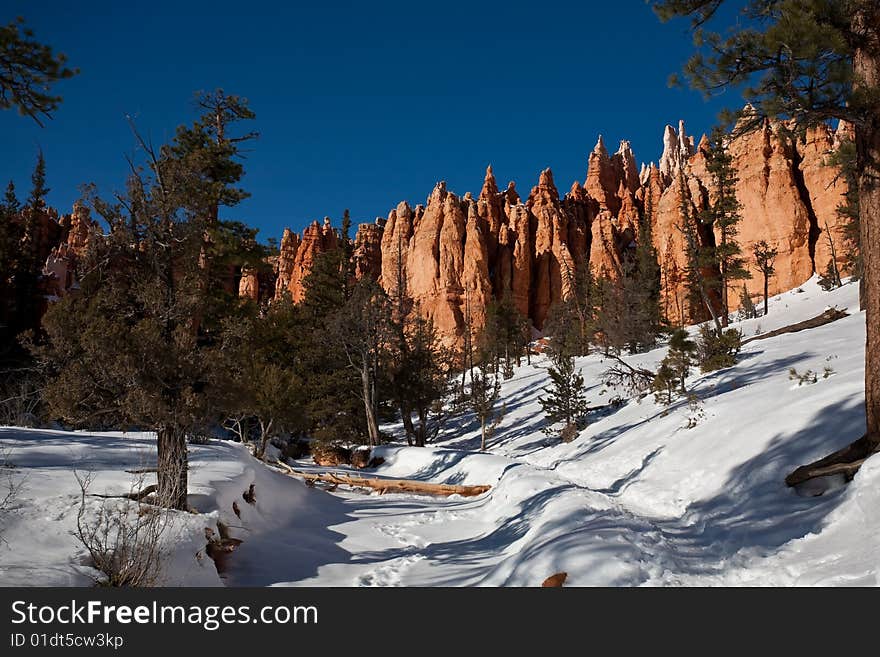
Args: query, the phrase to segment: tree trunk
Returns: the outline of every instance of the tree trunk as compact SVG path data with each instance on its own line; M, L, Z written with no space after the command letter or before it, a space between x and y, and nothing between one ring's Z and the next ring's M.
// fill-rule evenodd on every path
M274 420L270 420L267 425L261 418L260 423L260 429L261 433L260 440L257 450L256 457L262 460L265 460L265 452L269 441Z
M867 330L865 359L865 391L868 443L874 447L880 447L880 108L873 112L867 112L864 123L855 125L855 135L859 189L859 206L860 240L864 269L866 324ZM856 50L854 58L855 90L859 91L862 85L875 94L880 87L880 47L877 43L879 30L874 23L878 10L863 8L854 20L856 27L862 27L867 34L868 46Z
M187 510L187 458L186 437L184 432L177 428L169 427L160 427L157 433L158 461L157 475L158 481L158 498L159 504L168 508L180 510Z
M723 327L729 327L729 311L728 288L726 279L723 279L722 284L722 316L721 321Z
M769 281L769 277L765 271L764 276L764 316L768 315L768 301Z
M727 267L723 258L719 268L721 283L721 306L722 316L721 321L724 328L729 327L729 313L728 282ZM721 227L721 243L722 249L726 252L725 248L727 244L726 229Z
M378 426L373 399L373 387L368 366L365 363L361 370L362 390L369 440L371 446L379 446L379 433Z
M399 408L407 439L408 445L413 446L415 431L413 425L410 409L401 403Z
M837 258L835 245L826 221L824 225L826 234L827 242L828 240L831 256L831 270L834 277L834 284L836 288L842 287L842 281L837 263Z
M486 418L481 416L481 451L486 451L487 433Z
M417 446L423 447L426 445L428 432L428 414L427 409L422 407L418 409L418 413L419 423L416 435L416 442Z

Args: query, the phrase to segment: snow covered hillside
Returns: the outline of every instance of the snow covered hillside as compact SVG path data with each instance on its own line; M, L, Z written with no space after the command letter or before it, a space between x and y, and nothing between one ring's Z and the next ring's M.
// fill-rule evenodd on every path
M375 475L457 484L491 484L493 489L477 498L436 498L401 494L369 495L340 489L328 493L266 468L237 444L221 442L190 446L190 503L200 514L179 514L165 537L169 547L163 583L177 585L537 585L554 572L568 572L567 585L876 585L880 564L880 461L869 460L848 486L833 486L819 498L797 493L782 483L788 471L850 443L864 433L863 388L864 313L859 313L857 284L826 293L813 281L771 300L769 316L740 323L745 338L818 315L829 305L852 314L827 326L747 343L737 366L687 381L702 402L658 406L650 396L596 414L574 442L563 443L542 433L544 421L538 400L547 379L544 359L522 368L502 388L508 411L485 453L479 453L479 425L469 415L457 419L430 449L384 446L378 453L386 459ZM123 472L149 463L154 443L150 434L89 434L0 427L0 446L22 487L0 524L0 585L90 584L83 550L72 536L80 494L73 470L94 472L94 491L126 492L134 475ZM205 554L204 529L220 520L231 526L233 535L243 540L222 580ZM603 388L600 375L607 365L598 355L579 359L592 406L603 405L618 392ZM652 368L663 358L664 348L626 359ZM817 382L800 385L789 377L789 369L817 372ZM256 505L243 504L240 493L255 482ZM303 460L296 467L321 471ZM237 499L241 519L232 513Z

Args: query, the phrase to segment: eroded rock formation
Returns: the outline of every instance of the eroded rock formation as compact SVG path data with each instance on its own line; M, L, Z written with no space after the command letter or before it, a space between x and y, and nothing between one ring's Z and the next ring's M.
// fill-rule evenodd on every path
M646 220L661 267L662 311L672 323L702 320L704 309L688 305L687 265L681 215L683 206L694 214L715 200L706 160L707 138L696 141L681 124L665 127L660 163L638 166L630 144L624 140L612 155L600 138L590 153L584 184L575 181L561 198L550 169L544 170L524 202L512 182L500 189L491 165L487 168L479 196L457 196L440 181L423 204L413 207L403 201L384 219L360 225L351 245L353 276L376 278L393 299L404 295L418 306L418 312L431 318L446 345L458 345L468 330L478 334L485 321L486 308L491 300L509 296L517 309L541 331L551 306L571 293L574 273L585 266L613 280L621 277L625 252L638 244ZM791 125L768 120L758 129L729 144L738 178L736 190L743 214L737 240L754 276L745 286L757 298L763 283L751 260L754 243L763 240L778 250L770 294L798 287L816 272L824 273L834 249L838 267L845 267L843 221L837 212L846 188L829 156L847 136L846 125L835 130L822 126L794 139ZM274 265L274 281L248 270L241 272L238 293L264 303L288 294L295 303L304 299L306 278L318 256L340 247L340 236L327 219L310 224L300 235L285 229ZM51 293L60 294L74 285L73 273L77 255L83 253L95 228L83 206L66 217L49 216L39 237L46 259L46 279L52 283ZM697 238L705 247L718 239L709 227L699 227Z

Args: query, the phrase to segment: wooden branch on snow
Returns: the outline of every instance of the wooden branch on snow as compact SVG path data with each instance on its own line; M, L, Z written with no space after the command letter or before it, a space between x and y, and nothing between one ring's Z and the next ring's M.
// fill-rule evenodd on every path
M141 490L125 494L115 495L98 494L90 493L89 496L110 499L127 499L135 501L141 501L148 496L156 492L158 486L152 483Z
M283 469L288 475L304 479L308 483L322 482L337 486L341 484L354 487L376 490L381 494L389 492L404 492L439 496L460 495L466 497L476 496L484 493L492 488L488 485L459 485L430 483L417 480L366 478L335 473L308 473L296 470L277 460L274 464Z
M777 329L757 336L751 337L742 341L740 345L744 345L756 340L760 340L769 338L788 333L792 333L814 328L833 322L848 316L848 312L839 310L835 308L830 308L819 315L813 318Z
M874 445L869 441L867 435L860 438L842 449L812 463L799 467L788 475L785 479L786 486L793 487L815 478L843 473L847 482L851 481L861 466L875 451Z

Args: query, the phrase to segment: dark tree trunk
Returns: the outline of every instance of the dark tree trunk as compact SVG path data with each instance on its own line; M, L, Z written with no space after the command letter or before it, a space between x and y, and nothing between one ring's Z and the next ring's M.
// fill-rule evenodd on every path
M187 488L188 484L186 436L184 432L178 428L162 427L157 432L158 462L157 476L158 482L158 496L160 504L171 509L186 510L187 506Z
M362 395L364 403L366 420L370 445L375 446L379 446L379 435L378 424L375 411L374 398L374 391L368 365L363 359L362 364L361 374L362 390Z
M764 316L768 315L768 302L769 280L769 276L764 272Z
M427 444L428 425L428 412L426 408L419 408L418 410L419 424L416 436L416 442L417 446L423 447Z
M864 271L866 324L867 328L865 360L865 389L868 443L875 448L880 447L880 111L868 112L864 124L856 125L855 134L859 188L859 206L860 240ZM856 50L854 61L854 70L857 87L862 85L876 93L880 88L880 46L877 42L880 37L880 30L873 21L877 21L878 10L862 9L863 13L855 17L855 25L867 32L868 46Z
M408 445L412 446L415 433L410 409L402 403L400 406L401 419L405 429Z

